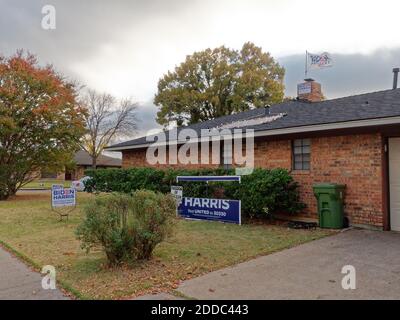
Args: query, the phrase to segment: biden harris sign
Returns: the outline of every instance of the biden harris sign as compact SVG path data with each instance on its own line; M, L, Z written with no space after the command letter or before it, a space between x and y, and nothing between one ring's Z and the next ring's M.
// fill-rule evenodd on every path
M52 207L56 207L75 206L76 204L76 191L74 188L52 187L51 202Z
M241 204L240 200L213 199L205 198L199 198L183 197L181 202L178 207L178 214L183 217L188 219L207 220L224 222L231 223L241 224Z

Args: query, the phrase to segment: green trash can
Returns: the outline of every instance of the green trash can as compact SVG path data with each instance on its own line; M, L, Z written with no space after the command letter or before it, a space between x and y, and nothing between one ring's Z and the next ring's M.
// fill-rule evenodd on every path
M314 194L317 200L318 208L319 224L321 228L333 228L338 229L343 228L344 224L343 202L344 198L344 193L345 185L330 183L323 183L321 184L317 184L313 186Z

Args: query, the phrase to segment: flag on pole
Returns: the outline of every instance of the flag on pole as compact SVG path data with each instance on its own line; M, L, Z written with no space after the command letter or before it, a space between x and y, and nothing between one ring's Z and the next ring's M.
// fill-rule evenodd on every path
M328 52L324 52L320 54L315 54L309 53L307 52L308 57L307 58L308 62L308 66L310 69L317 68L321 68L330 67L333 65L333 61L331 56Z

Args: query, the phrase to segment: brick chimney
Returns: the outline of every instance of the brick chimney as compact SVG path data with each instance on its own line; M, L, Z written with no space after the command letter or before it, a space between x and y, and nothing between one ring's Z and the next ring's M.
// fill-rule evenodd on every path
M310 102L315 102L322 101L323 99L323 95L321 89L321 84L310 78L304 79L303 83L298 84L297 88L298 100L300 100Z

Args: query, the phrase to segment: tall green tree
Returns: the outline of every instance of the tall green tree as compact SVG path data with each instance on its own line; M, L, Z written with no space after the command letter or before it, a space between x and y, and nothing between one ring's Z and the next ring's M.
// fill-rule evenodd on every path
M85 110L76 103L77 96L74 84L67 81L50 66L43 67L39 65L35 56L20 51L10 57L0 57L0 200L3 200L16 193L19 188L36 177L43 170L55 170L63 169L64 165L71 160L71 156L78 148L80 139L85 132L84 123Z
M169 72L159 80L157 93L154 100L155 105L159 107L157 115L157 122L163 125L167 125L174 120L178 126L185 124L191 124L215 118L221 116L261 107L282 101L284 96L284 87L283 83L284 69L275 61L271 55L249 42L244 44L241 50L233 50L223 46L194 53L188 56L185 61L175 68L174 72Z

